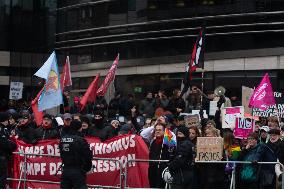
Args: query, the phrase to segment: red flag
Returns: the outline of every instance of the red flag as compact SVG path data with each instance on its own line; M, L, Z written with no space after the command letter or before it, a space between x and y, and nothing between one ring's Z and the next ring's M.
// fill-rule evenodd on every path
M65 65L64 65L62 73L60 77L60 85L63 92L64 90L64 88L68 86L72 86L72 81L71 76L70 65L69 56L66 57Z
M114 81L115 75L115 74L117 67L119 59L119 54L118 54L111 67L106 76L104 81L101 85L99 89L97 91L97 95L100 96L104 96L107 91L108 88L111 82Z
M43 112L39 111L38 108L38 101L44 88L42 88L40 92L39 92L35 98L35 99L32 100L31 104L34 115L34 116L36 123L38 126L42 124L43 116Z
M87 90L82 98L80 102L81 106L81 111L83 110L87 103L88 102L94 102L96 100L98 85L99 78L100 74L97 74L96 78L93 81L89 86Z

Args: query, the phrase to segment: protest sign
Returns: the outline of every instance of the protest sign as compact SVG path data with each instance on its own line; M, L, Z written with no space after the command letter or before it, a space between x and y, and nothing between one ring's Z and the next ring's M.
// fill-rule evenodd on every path
M257 108L253 108L252 112L253 116L265 117L274 116L279 116L280 118L284 118L284 98L283 93L279 92L274 92L274 96L276 103L276 105L270 105L268 109L266 110L261 110Z
M222 159L223 155L223 138L221 137L197 137L197 152L196 161L219 161Z
M234 133L233 133L235 137L235 138L246 139L250 133L252 133L254 129L255 120L248 118L236 118L235 121L235 126Z
M228 107L222 108L221 112L222 114L222 128L234 128L235 126L235 118L238 117L244 117L244 107L242 106L237 106L235 107Z
M148 178L148 163L140 163L132 162L127 165L127 161L135 159L148 159L148 149L141 137L136 135L121 135L123 136L118 136L104 142L102 142L97 138L94 137L86 138L92 151L94 158L111 158L120 161L123 169L128 165L128 178L127 182L130 187L149 187ZM30 180L40 180L56 182L60 182L61 170L61 161L60 157L54 157L29 155L27 158L27 165L26 178ZM119 186L120 170L119 162L108 160L100 160L94 159L92 168L87 177L87 184L94 185L115 186ZM45 154L59 156L60 154L58 146L59 146L59 140L44 140L40 141L35 145L26 144L23 141L17 140L18 150L20 152L35 154ZM20 154L21 155L14 155L14 178L20 178L21 172L20 170L24 168L24 156ZM42 187L39 183L27 181L26 184L27 188L34 189L39 187L46 189L58 189L61 187L56 184L47 184ZM14 182L13 188L17 189L17 182Z
M22 99L23 86L23 82L11 82L10 85L9 99L13 100L17 100Z
M186 115L184 118L186 127L187 126L193 126L191 125L199 126L200 115L198 114L193 114L195 115L191 114L188 114L190 115Z
M215 114L217 110L218 109L217 104L218 101L210 101L209 110L209 115L211 116L215 116Z
M250 114L251 114L252 110L249 106L249 104L250 98L253 92L253 89L245 86L242 86L242 106L244 106L244 112Z

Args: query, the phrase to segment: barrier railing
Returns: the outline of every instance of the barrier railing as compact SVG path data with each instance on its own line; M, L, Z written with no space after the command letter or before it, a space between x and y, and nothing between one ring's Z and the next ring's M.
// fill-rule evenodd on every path
M232 177L231 175L230 189L235 189L236 182L235 177L236 173L235 169L237 164L253 164L253 162L245 161L196 161L195 164L204 163L211 163L222 164L226 164L230 163L233 164ZM125 174L124 187L126 189L126 188L130 189L134 189L135 188L128 187L127 182L128 169L127 168L129 163L136 162L145 162L143 163L155 162L159 163L164 162L169 162L169 160L153 160L135 159L131 159L133 160L129 160L126 162L125 171L124 176ZM278 164L281 166L282 170L284 170L284 166L281 163L277 162L257 162L257 164L270 164L274 165ZM282 177L281 189L284 189L284 174L283 172Z
M18 184L17 189L20 189L21 183L23 183L23 189L26 189L26 182L44 183L53 184L59 184L60 186L60 182L44 180L39 180L27 179L27 157L30 156L38 156L55 157L60 158L60 156L48 154L38 154L30 153L14 152L14 154L24 156L24 164L22 168L21 166L20 173L20 178L7 178L8 181L18 181ZM123 170L123 166L120 160L115 159L111 158L94 158L91 160L95 160L110 161L117 162L119 165L120 176L119 177L119 186L110 186L96 185L92 185L88 184L87 186L89 187L93 187L98 188L96 187L103 188L111 188L122 189L123 183L123 174L124 176Z
M127 183L128 177L128 166L129 164L134 162L147 163L151 162L162 163L166 163L170 161L168 160L157 160L137 159L133 159L126 161L124 171L123 170L123 166L121 161L116 159L110 158L93 158L93 160L97 160L110 161L117 162L119 165L120 170L119 182L119 186L114 186L92 185L88 185L88 187L112 188L122 189L123 188L134 189L133 187L129 187ZM27 158L30 156L40 156L55 157L59 158L61 156L46 154L36 154L30 153L14 152L14 154L18 154L19 155L24 156L24 164L22 168L21 166L20 173L20 177L18 178L9 178L6 180L13 181L18 181L18 184L17 189L20 189L21 184L23 183L23 189L26 189L26 182L46 183L51 184L60 184L60 182L51 181L45 180L37 180L27 179ZM219 164L227 164L229 163L233 165L233 166L230 185L230 189L235 189L236 182L235 177L236 173L235 169L237 164L253 164L252 162L244 161L196 161L195 163L197 164L202 163L206 164L210 163ZM257 162L257 164L262 164L273 165L278 164L281 166L282 170L284 170L284 166L280 163L278 162ZM284 189L284 174L282 174L282 179L281 188Z

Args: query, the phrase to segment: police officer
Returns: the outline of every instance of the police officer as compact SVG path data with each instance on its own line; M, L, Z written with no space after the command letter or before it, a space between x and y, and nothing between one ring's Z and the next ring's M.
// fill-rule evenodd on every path
M85 139L81 137L82 126L81 122L77 120L73 120L70 125L68 132L61 138L59 146L60 150L60 153L63 165L63 171L61 179L61 189L87 189L86 180L86 173L91 169L92 165L92 153L90 149L89 145Z
M7 171L8 161L14 150L16 150L17 147L15 143L10 140L9 139L9 134L10 133L6 132L5 127L7 127L9 123L8 121L9 119L9 115L6 113L2 113L1 111L0 116L0 189L2 189L6 188L5 184L7 176Z

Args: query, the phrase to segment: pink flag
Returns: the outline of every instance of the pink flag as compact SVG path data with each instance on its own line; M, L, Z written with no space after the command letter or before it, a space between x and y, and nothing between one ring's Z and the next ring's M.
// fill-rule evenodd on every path
M274 95L271 84L269 78L268 73L266 73L262 80L260 84L254 91L251 97L250 98L249 107L254 107L264 110L268 109L270 105L276 105Z
M68 86L72 86L72 81L71 76L70 65L69 56L66 57L65 65L64 65L62 73L60 77L60 82L61 90L64 91L64 88Z
M104 81L103 82L100 87L97 91L97 95L100 96L104 96L107 91L108 88L110 84L114 79L115 78L115 74L117 67L119 59L119 54L118 54L110 69L107 74Z

